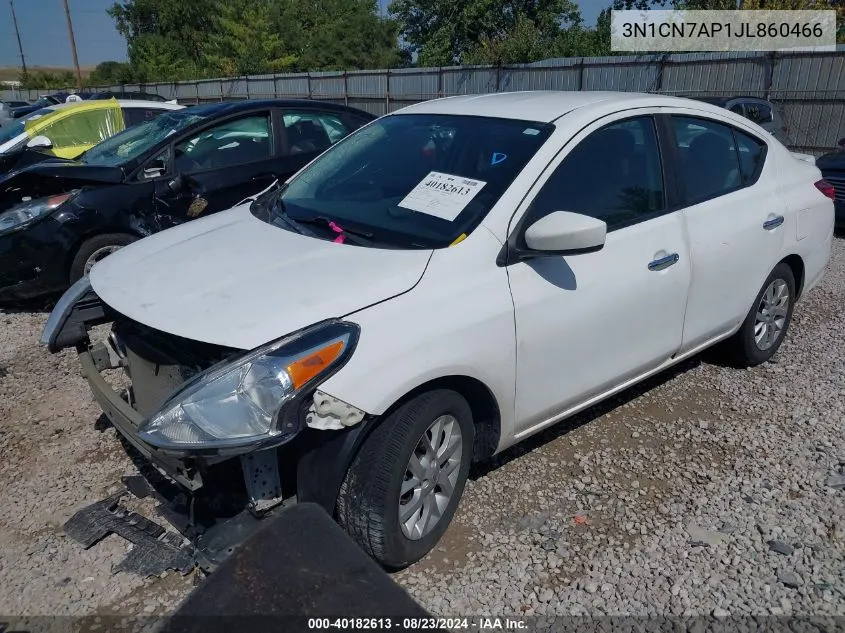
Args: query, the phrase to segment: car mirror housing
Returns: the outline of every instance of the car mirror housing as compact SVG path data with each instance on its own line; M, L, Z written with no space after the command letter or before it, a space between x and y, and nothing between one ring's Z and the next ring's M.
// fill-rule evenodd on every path
M143 170L144 179L153 179L162 176L166 170L166 166L164 161L160 159L150 162Z
M47 136L39 135L34 137L27 143L26 147L30 149L50 149L54 146L52 142Z
M170 192L175 194L180 192L184 189L186 184L186 180L184 176L180 174L175 176L174 178L167 183L167 187Z
M843 138L838 141L838 145L841 147L845 147L845 138Z
M598 250L604 246L607 229L606 222L586 215L563 211L555 211L537 220L526 229L524 237L526 246L537 255L557 255L576 254Z

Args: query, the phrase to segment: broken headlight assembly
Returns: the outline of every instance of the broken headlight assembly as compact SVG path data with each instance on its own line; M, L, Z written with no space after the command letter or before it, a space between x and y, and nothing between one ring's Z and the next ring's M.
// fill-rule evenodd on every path
M275 341L236 358L212 367L189 381L164 403L161 409L138 428L139 437L148 444L169 450L236 448L258 444L264 447L283 444L299 431L299 426L282 415L285 408L300 394L307 393L341 368L353 351L358 339L359 327L354 324L338 321L328 321Z
M80 190L75 190L65 193L41 198L26 200L13 206L0 214L0 234L20 229L53 212L77 194Z

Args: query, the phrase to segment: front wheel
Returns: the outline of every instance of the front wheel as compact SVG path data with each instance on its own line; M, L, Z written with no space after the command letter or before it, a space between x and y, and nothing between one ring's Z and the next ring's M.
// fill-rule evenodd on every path
M71 264L69 274L69 280L71 284L88 275L95 264L114 252L136 240L134 236L120 233L97 235L83 242L79 248Z
M775 268L764 283L742 325L734 337L728 341L736 361L741 365L750 366L758 365L769 360L777 352L785 337L791 320L796 293L795 279L791 267L781 262Z
M371 556L386 568L402 568L422 558L434 547L448 527L461 497L469 471L474 435L472 413L466 400L453 390L438 389L417 396L383 419L367 439L351 465L340 490L337 505L338 520L354 540Z

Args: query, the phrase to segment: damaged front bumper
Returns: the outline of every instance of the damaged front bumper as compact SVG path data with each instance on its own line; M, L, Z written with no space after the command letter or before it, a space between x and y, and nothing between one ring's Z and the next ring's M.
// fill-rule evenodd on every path
M145 330L136 338L134 331L119 327L127 322L100 301L85 278L66 292L49 317L40 342L52 352L75 347L83 374L106 417L140 460L135 460L158 503L156 511L192 544L189 548L193 560L205 570L212 570L280 508L298 501L317 502L332 515L338 491L349 463L366 433L370 419L363 412L317 390L296 407L301 429L288 443L263 450L263 446L204 450L183 449L175 450L153 446L138 434L147 417L191 374L178 360L165 362L138 356L136 345L156 347L163 334ZM162 538L140 534L125 522L133 524L132 513L124 509L117 498L109 498L81 510L66 526L67 533L87 548L112 531L149 551L159 542L159 563L148 563L147 569L154 569L156 564L175 569L171 561L184 561L184 552ZM196 342L181 341L189 358L198 344L205 364L217 362L233 350L209 349ZM127 370L133 385L120 393L107 380L107 372L116 369ZM92 344L88 332L93 326L115 322L108 340Z

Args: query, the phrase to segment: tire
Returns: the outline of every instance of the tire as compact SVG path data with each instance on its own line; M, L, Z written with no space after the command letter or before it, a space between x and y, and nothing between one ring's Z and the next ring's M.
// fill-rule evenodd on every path
M465 485L471 461L474 431L471 409L465 399L453 390L437 389L420 395L405 403L379 423L362 446L349 469L340 490L337 505L338 521L365 552L387 569L400 569L423 558L439 541L454 515ZM428 469L428 452L422 452L424 434L428 437L430 429L439 419L443 430L450 426L450 437L441 432L438 452L442 457L450 446L453 453L443 463L448 468ZM439 500L440 519L423 528L422 515ZM409 469L412 455L417 457L417 473L425 476L413 478ZM402 508L412 516L404 529L399 519ZM460 431L460 447L454 446L455 429ZM447 501L442 500L450 482L453 490ZM401 496L406 479L409 490Z
M796 286L793 272L788 265L781 263L776 266L762 286L738 332L728 342L728 348L736 363L742 366L754 366L764 363L774 356L785 338L792 316L796 293ZM780 294L786 301L786 306L778 305L782 310L774 315L763 310L765 302ZM758 324L758 312L768 320ZM759 343L757 337L762 334ZM783 316L778 318L778 313ZM769 295L770 290L774 293Z
M93 256L98 261L115 250L134 242L137 238L131 235L118 233L93 236L81 244L71 264L69 272L69 281L72 285L86 274L86 265Z

